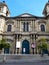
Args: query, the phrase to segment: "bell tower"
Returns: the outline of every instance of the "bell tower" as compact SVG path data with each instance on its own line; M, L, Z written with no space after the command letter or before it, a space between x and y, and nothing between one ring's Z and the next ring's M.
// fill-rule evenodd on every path
M1 2L0 3L0 15L7 16L5 17L10 17L10 12L7 5L6 5L5 1Z
M7 5L6 5L5 1L1 2L0 3L0 33L3 33L5 31L5 27L6 23L5 25L6 20L5 22L5 17L10 17L10 12Z
M49 15L49 0L48 1L45 6L43 12L44 15L47 16Z

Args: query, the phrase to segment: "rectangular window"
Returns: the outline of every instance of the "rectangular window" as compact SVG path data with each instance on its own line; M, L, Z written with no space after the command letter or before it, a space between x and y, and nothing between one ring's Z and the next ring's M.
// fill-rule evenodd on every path
M29 30L29 23L27 22L25 23L24 21L23 26L23 31L28 32Z
M12 29L11 25L8 25L7 27L7 31L10 32L11 32L11 27Z

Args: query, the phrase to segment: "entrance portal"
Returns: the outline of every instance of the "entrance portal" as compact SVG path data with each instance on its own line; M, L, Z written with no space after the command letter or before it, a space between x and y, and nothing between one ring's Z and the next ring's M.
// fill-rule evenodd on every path
M9 48L4 48L4 52L5 54L9 54Z
M25 40L22 42L22 54L29 54L30 53L29 46L29 41Z

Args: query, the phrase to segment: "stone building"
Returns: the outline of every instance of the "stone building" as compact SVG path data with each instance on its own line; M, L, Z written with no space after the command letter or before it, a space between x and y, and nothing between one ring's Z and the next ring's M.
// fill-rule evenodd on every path
M23 54L25 53L26 54L31 54L32 52L32 45L34 48L34 53L37 53L37 48L38 40L41 38L46 38L47 42L49 42L49 2L47 2L44 8L43 12L44 16L41 17L32 15L33 14L25 13L18 16L12 17L10 17L10 12L8 7L4 1L2 2L0 2L0 39L5 38L6 38L7 41L10 45L10 50L6 51L8 50L4 50L8 53L9 51L9 53L13 53L13 54L15 53L18 54L16 53ZM34 44L34 45L31 44L35 43Z

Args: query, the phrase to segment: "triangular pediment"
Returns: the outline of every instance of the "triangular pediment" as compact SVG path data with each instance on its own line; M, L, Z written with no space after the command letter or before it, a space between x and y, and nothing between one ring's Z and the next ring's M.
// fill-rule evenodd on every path
M34 15L27 13L25 13L18 16L19 17L36 17Z
M25 17L29 17L33 15L26 13L25 13L20 16Z

